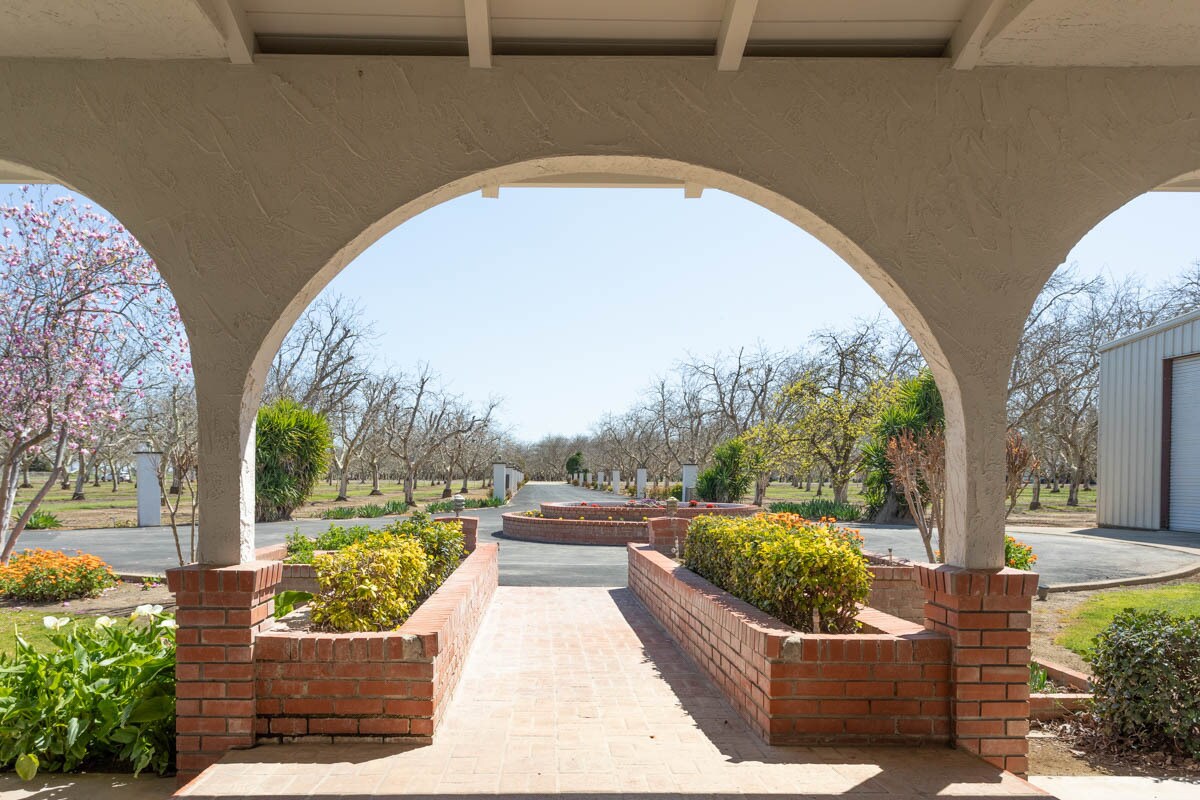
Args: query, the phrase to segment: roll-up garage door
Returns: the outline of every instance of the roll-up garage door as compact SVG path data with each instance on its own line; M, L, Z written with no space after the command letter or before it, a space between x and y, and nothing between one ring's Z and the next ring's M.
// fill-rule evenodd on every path
M1171 375L1171 402L1169 514L1169 527L1174 530L1200 532L1200 355L1174 359Z

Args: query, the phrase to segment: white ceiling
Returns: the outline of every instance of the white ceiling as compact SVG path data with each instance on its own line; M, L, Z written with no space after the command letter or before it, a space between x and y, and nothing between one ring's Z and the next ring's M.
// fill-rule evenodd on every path
M722 68L735 69L742 55L791 55L950 56L959 68L995 65L1200 65L1200 0L4 0L0 5L0 56L107 59L222 58L247 62L256 53L345 53L471 55L471 65L488 66L492 55L523 54L713 54L723 42ZM468 19L474 14L474 33L468 46Z

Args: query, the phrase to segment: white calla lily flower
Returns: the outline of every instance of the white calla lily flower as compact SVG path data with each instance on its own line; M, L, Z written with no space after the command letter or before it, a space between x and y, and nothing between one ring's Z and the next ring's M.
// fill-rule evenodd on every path
M101 629L110 627L115 624L115 620L108 616L102 615L95 620L95 628Z

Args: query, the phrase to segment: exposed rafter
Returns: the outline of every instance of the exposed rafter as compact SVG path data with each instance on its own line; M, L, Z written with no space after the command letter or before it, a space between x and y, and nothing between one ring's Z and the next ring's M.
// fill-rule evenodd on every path
M716 47L717 70L722 71L736 71L740 66L756 11L758 0L727 0Z
M984 47L994 38L1021 18L1037 0L973 0L952 36L945 53L951 60L954 69L968 70L974 68L980 61Z
M476 68L490 68L492 64L492 45L490 29L490 18L488 6L488 0L464 0L465 17L470 67Z
M208 17L223 39L228 59L235 64L251 64L257 48L254 33L240 0L197 0L198 4Z

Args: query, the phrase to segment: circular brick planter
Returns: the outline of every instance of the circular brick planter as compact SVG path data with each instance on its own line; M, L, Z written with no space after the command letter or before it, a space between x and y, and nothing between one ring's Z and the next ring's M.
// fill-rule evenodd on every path
M507 513L502 515L504 533L506 537L519 540L560 544L616 545L623 546L629 543L644 543L648 541L648 529L645 520L574 519L530 517L520 513Z
M643 522L649 519L668 516L667 508L663 506L632 505L619 501L580 503L540 503L540 510L544 517L578 521L582 516L585 520L620 521L632 521ZM702 515L749 516L762 511L759 507L747 504L719 503L699 503L695 506L683 502L678 509L675 516L688 519Z

